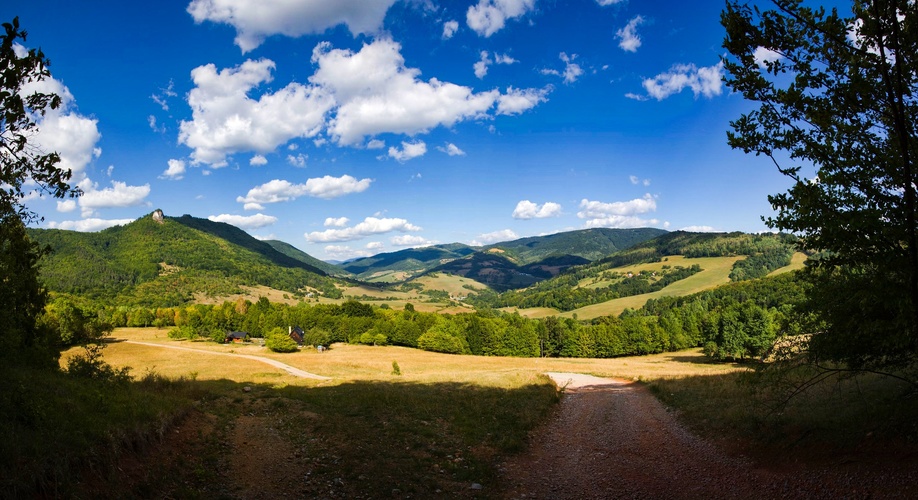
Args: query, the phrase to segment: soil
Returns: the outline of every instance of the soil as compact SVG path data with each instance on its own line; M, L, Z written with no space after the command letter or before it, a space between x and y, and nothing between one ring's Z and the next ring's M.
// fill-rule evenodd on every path
M914 458L900 462L896 457L866 453L861 456L845 455L834 460L809 462L790 461L788 457L764 456L749 457L727 452L687 431L665 407L640 382L606 379L577 374L549 373L565 394L549 421L532 433L530 449L523 454L512 458L501 466L502 497L516 499L717 498L918 498L918 473Z

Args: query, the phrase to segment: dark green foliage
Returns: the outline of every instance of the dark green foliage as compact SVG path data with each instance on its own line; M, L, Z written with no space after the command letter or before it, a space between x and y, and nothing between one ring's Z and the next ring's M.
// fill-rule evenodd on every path
M44 253L37 244L28 238L25 228L17 214L0 214L0 302L3 306L3 319L0 323L0 334L4 347L0 352L0 359L17 361L28 360L47 366L53 366L58 356L59 334L48 328L42 328L36 322L47 300L47 294L38 281L38 262Z
M323 261L316 258L283 241L272 240L263 241L280 253L304 263L307 265L320 270L329 275L336 276L348 276L351 274L340 267Z
M485 252L497 249L510 259L522 266L544 261L549 258L578 257L582 260L593 261L666 234L665 230L653 228L620 229L600 228L564 232L546 236L531 237L490 245L483 248Z
M53 333L60 345L64 347L98 341L112 331L113 326L100 317L97 311L85 308L69 297L58 297L48 304L38 319L39 328Z
M731 281L738 281L761 278L767 276L770 272L790 264L793 254L792 249L785 246L766 250L753 254L742 260L737 261L731 270L730 277Z
M420 349L428 351L451 354L461 354L469 352L467 347L463 345L463 341L450 326L452 322L444 321L436 324L418 338L417 344Z
M276 327L269 331L265 337L265 346L272 351L283 353L296 352L298 349L297 343L291 338L286 330L280 327Z
M756 105L733 122L727 138L731 147L766 157L794 183L788 191L768 197L776 215L765 220L772 227L798 234L800 249L825 252L811 264L808 279L813 286L805 311L821 320L820 328L812 331L809 355L817 362L841 362L854 369L899 369L918 360L918 168L918 104L913 95L918 82L918 26L913 1L852 2L849 18L837 11L805 7L800 0L780 0L773 10L758 10L731 0L721 16L726 32L725 83ZM783 56L760 66L754 54L763 47Z
M314 289L329 297L337 297L341 294L332 281L321 271L279 252L232 226L185 216L177 219L167 217L161 224L146 216L126 226L115 227L96 233L81 233L57 230L29 230L29 234L41 244L50 246L53 252L43 265L41 278L51 290L103 299L112 299L121 304L169 307L190 302L195 292L215 296L238 293L241 285L262 285L295 293L304 289ZM82 269L81 273L74 273L72 269Z

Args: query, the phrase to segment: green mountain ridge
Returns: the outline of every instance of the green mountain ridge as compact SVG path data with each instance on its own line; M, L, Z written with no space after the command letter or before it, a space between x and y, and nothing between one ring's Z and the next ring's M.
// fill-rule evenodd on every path
M93 234L51 229L29 229L29 236L41 245L50 247L52 252L42 260L41 275L46 287L51 291L76 294L128 304L155 306L172 306L192 301L195 293L217 296L238 293L241 286L261 285L294 293L309 289L331 296L340 295L333 280L321 269L284 254L231 225L187 216L165 217L160 223L148 215L126 225L113 227Z

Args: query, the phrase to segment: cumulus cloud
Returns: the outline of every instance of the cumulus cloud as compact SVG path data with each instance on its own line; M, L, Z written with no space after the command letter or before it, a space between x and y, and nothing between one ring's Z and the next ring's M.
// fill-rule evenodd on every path
M448 143L444 146L438 146L437 148L438 150L447 154L450 156L464 156L466 153L454 144Z
M494 54L494 59L492 60L488 51L480 51L480 60L473 65L475 76L481 79L487 75L488 67L492 64L501 64L510 65L518 62L517 60L506 54Z
M61 106L57 109L49 109L38 121L37 133L30 140L30 144L45 152L57 152L61 158L57 168L71 171L73 182L83 179L86 166L95 158L100 156L102 150L96 146L101 138L97 125L98 120L87 118L73 111L74 98L69 89L59 81L49 76L41 81L27 83L21 90L22 95L29 95L35 92L53 93L61 97Z
M551 90L551 87L543 89L517 89L509 86L506 93L501 95L498 99L497 112L498 115L515 115L520 114L538 105L539 103L547 101L548 94Z
M457 21L453 20L444 23L443 26L442 39L451 39L458 30L459 25Z
M345 217L334 218L330 217L325 219L324 226L327 227L346 227L349 222L349 218Z
M474 93L471 88L440 81L435 78L425 81L419 80L420 70L406 67L399 44L389 39L381 39L364 45L359 52L332 48L328 42L319 44L313 52L313 62L319 66L309 82L322 87L334 97L338 104L335 115L328 123L328 131L342 145L358 144L366 137L384 133L419 134L438 126L450 127L463 120L485 117L493 105L501 96L498 90Z
M400 232L416 232L421 230L422 228L408 222L407 220L399 218L386 218L369 217L355 226L337 229L328 229L324 231L311 232L304 235L308 241L315 243L320 242L336 242L357 240L371 235L382 234L395 231Z
M255 155L249 160L249 164L252 166L261 166L265 165L269 162L268 161L265 156L261 155Z
M756 63L760 68L765 69L768 62L773 62L783 58L784 57L780 54L767 48L759 46L754 52L753 56Z
M470 242L470 246L483 246L499 242L512 240L520 238L515 232L509 229L502 230L481 234L476 238Z
M574 62L578 56L577 54L569 55L563 52L558 56L565 64L565 68L561 71L550 68L541 69L541 73L545 75L552 75L561 77L565 84L570 84L575 82L584 72L580 65Z
M693 225L691 226L687 226L680 229L681 231L692 232L717 232L717 230L711 226L703 225Z
M160 176L160 178L165 179L179 180L182 179L186 171L186 165L183 160L175 159L170 159L167 163L168 167Z
M552 202L546 202L541 206L528 200L522 200L517 205L512 214L512 218L526 220L540 218L545 218L556 217L561 215L562 208L560 204Z
M255 229L271 225L277 222L278 218L259 213L251 216L245 216L226 214L212 215L207 218L214 222L223 222L244 229Z
M130 186L123 182L112 181L110 187L99 190L97 184L86 178L77 185L84 192L78 199L78 203L81 208L84 218L92 215L95 209L126 207L142 205L150 192L149 183L142 186Z
M626 26L616 31L616 36L619 40L619 47L628 52L636 52L642 43L640 37L637 33L637 26L644 22L644 18L639 15L630 20L626 25Z
M644 179L642 180L638 177L634 175L630 175L629 178L630 182L635 185L641 184L644 186L649 186L651 183L650 179Z
M110 220L95 218L88 218L86 219L73 221L49 222L49 227L53 229L72 230L82 232L97 232L115 226L127 225L135 220L133 219L114 219Z
M375 252L368 249L367 250L353 249L346 245L329 245L324 247L324 250L327 255L333 259L338 260L350 260L352 259L371 256L379 252ZM375 248L372 250L379 250Z
M597 227L626 228L641 227L658 224L658 219L643 219L639 216L647 213L656 211L656 199L648 193L644 197L628 201L608 203L583 199L580 205L581 211L577 213L578 218L586 219L585 226L589 228Z
M427 151L426 144L422 141L418 141L413 143L402 142L402 150L395 147L390 147L388 151L388 156L395 159L400 162L404 162L424 155Z
M398 247L410 247L415 248L429 246L436 244L436 241L429 240L420 236L404 234L392 237L390 240L391 244Z
M479 0L478 4L470 6L467 11L466 18L467 25L480 36L489 37L504 27L507 20L521 17L535 8L535 0Z
M57 211L59 212L66 213L74 211L77 207L77 201L70 199L66 200L57 202Z
M263 0L256 2L245 0L193 0L186 9L198 24L207 21L231 25L237 32L235 42L245 53L258 47L266 37L277 34L296 37L308 34L319 34L335 26L346 25L352 34L371 34L379 31L389 7L397 0L336 0L332 2L325 0Z
M697 68L694 64L679 64L674 66L668 71L653 78L643 80L643 86L649 96L658 100L663 100L674 94L679 93L686 88L690 88L697 99L699 94L709 98L720 95L722 91L723 62L713 66Z
M372 180L368 178L359 180L349 175L338 177L326 176L319 178L310 178L303 184L295 184L285 180L276 179L250 189L246 196L237 196L237 202L245 203L247 207L251 204L261 205L267 203L275 203L293 200L301 196L308 196L326 199L334 198L364 191L370 186Z
M305 168L307 163L308 155L302 153L295 156L291 155L287 155L287 162L292 166L300 168Z
M188 103L192 110L192 120L180 122L179 142L193 149L191 156L195 163L206 163L217 167L225 164L226 156L241 151L270 152L280 145L292 139L313 137L323 129L326 113L334 106L334 99L323 89L293 82L273 93L265 93L256 100L248 95L261 84L271 82L275 63L267 58L255 61L249 60L238 66L220 71L212 64L197 67L190 73L195 86L188 94Z
M366 146L367 149L381 149L385 148L385 142L381 140L375 139L373 139L368 142Z

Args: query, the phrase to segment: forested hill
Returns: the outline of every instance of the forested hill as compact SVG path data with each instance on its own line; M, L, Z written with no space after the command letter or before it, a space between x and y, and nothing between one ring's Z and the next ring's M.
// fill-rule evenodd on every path
M593 261L667 233L663 230L654 228L620 229L597 228L559 233L545 236L530 237L481 247L473 247L459 243L410 249L359 259L340 265L346 270L357 275L362 279L368 279L380 273L396 271L405 273L404 279L434 270L460 274L503 289L521 287L557 274L559 266L563 269L572 265ZM486 275L479 276L477 270L485 270ZM527 266L535 266L530 269L521 269Z
M619 229L601 228L594 228L558 233L546 236L530 237L490 245L483 248L484 251L500 250L503 256L520 265L530 264L544 260L549 257L568 256L580 257L589 261L594 261L666 234L665 230L654 228Z
M277 251L287 256L323 271L328 275L348 277L352 274L336 265L323 261L312 256L285 242L277 240L266 240L263 241L272 247Z
M243 285L262 285L294 293L311 291L333 296L339 295L332 278L327 277L324 271L280 252L233 226L187 216L176 218L166 217L160 223L148 215L124 226L116 226L97 233L84 233L60 230L30 229L28 234L40 244L51 248L53 252L42 260L41 275L46 287L53 291L78 294L101 299L117 299L118 303L157 306L178 305L193 300L194 292L217 296L237 293Z
M765 277L772 271L790 264L794 249L794 236L784 234L704 233L692 233L677 231L638 244L630 248L594 262L566 269L557 276L534 284L524 290L509 290L502 294L482 293L469 301L478 306L497 307L546 307L566 311L623 297L648 293L658 290L703 270L689 259L704 257L746 257L734 262L729 277L733 282ZM644 263L659 262L667 257L677 255L686 257L685 266L665 266L657 272L637 275L616 272L615 268Z

